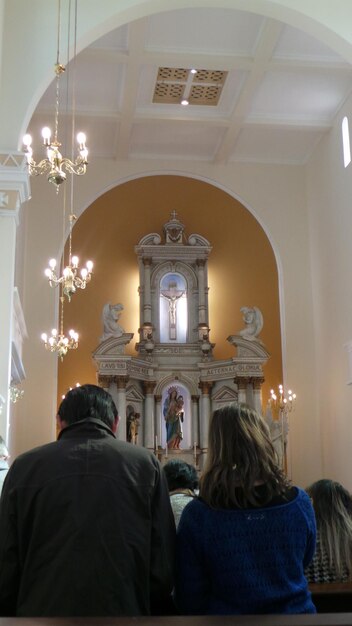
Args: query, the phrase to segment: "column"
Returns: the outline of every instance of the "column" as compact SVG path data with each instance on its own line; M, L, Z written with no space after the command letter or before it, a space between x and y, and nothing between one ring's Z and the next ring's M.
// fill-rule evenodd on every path
M117 390L116 377L112 375L98 374L98 385L107 391L112 397L116 406L119 416L119 424L116 436L119 440L123 438L119 435L121 424L121 416L118 403L119 401Z
M253 395L253 402L255 410L261 415L263 414L262 401L262 392L261 388L263 383L264 383L264 378L260 377L254 377L253 379L252 377Z
M160 395L156 395L155 398L155 429L154 431L157 438L157 446L162 445L162 429L161 425L162 423L161 415L162 409L161 404L162 396Z
M144 446L150 449L154 449L154 390L156 385L155 381L144 381L145 398L144 409L144 414L142 417L143 422L144 442Z
M121 440L126 441L126 388L129 377L127 376L116 376L115 378L117 399L117 408L119 416L119 425L117 433L117 437Z
M0 418L0 435L8 442L9 414L10 410L9 393L9 388L11 380L11 359L13 326L13 300L15 277L16 233L19 220L19 212L21 204L29 198L29 184L24 155L18 153L6 154L0 152L0 258L1 280L0 317L0 405L1 409Z
M144 270L144 285L143 322L145 324L151 324L151 284L150 280L151 274L151 258L143 258Z
M198 281L198 302L199 300L198 309L198 321L200 327L207 323L206 315L205 292L205 273L204 275L205 259L197 259Z
M200 445L199 424L199 414L198 410L199 402L199 395L191 395L192 410L192 447L196 443L198 447Z
M208 447L208 436L209 422L211 414L211 409L210 394L213 383L209 381L202 381L198 384L201 391L200 404L199 418L200 434L200 447L203 449Z
M247 387L249 379L246 377L235 377L233 382L237 385L238 391L238 402L243 403L247 403Z

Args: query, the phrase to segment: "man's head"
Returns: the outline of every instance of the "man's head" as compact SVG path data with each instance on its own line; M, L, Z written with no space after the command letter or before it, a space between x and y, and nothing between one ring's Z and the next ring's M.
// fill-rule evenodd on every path
M84 419L94 418L99 419L107 425L115 433L117 429L118 419L118 413L114 402L110 394L98 386L90 384L86 384L70 390L62 401L58 410L57 418L60 429Z

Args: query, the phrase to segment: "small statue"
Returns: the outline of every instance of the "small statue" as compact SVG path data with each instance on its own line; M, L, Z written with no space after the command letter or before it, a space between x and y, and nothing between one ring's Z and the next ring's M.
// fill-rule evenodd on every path
M263 317L261 311L256 307L243 307L240 309L243 314L243 319L246 325L244 329L239 332L239 335L246 339L251 341L255 340L259 341L258 336L261 331L263 327Z
M101 342L111 337L120 337L124 334L124 330L118 323L121 313L124 307L121 303L113 305L106 303L103 308L102 318L103 322L103 335L101 338Z

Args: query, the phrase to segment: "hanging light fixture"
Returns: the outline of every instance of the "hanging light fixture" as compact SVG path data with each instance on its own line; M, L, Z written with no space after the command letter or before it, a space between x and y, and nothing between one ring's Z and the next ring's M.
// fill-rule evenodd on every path
M56 259L52 258L49 262L49 267L45 269L45 274L49 280L49 284L52 288L62 284L62 293L71 301L71 296L75 293L77 289L85 289L87 284L91 279L93 266L93 262L89 260L86 263L86 267L82 268L80 272L80 276L78 275L79 267L79 258L72 254L72 232L73 224L77 217L71 212L69 218L70 223L69 242L69 253L68 264L64 267L62 275L59 278L55 272L56 266Z
M63 358L69 350L76 349L78 348L78 333L72 329L68 332L68 337L66 337L63 331L64 309L64 295L60 295L60 301L61 305L60 310L60 333L56 328L52 329L50 338L46 333L42 333L41 338L44 343L45 348L52 352L56 352L63 362Z
M82 175L86 173L88 151L86 145L86 135L82 132L77 133L78 153L75 159L64 157L60 151L61 144L58 139L60 88L60 78L66 67L59 61L60 51L61 0L58 0L58 22L57 45L57 57L55 66L56 84L56 99L55 112L54 133L53 140L50 128L46 127L42 129L43 144L46 149L46 157L37 163L33 158L32 139L31 135L27 134L23 137L24 151L27 159L29 174L35 176L47 173L48 181L56 186L57 193L60 185L66 180L66 175L65 170L71 174ZM75 2L75 38L76 40L77 22L77 0Z
M11 384L9 388L10 394L10 401L15 404L16 403L24 396L24 390L19 388L17 384Z
M77 218L74 212L74 176L70 181L70 198L69 221L69 239L68 262L65 266L64 260L65 252L66 203L68 192L67 187L65 187L63 206L63 267L61 276L57 275L56 270L56 259L52 258L49 262L49 267L44 271L51 287L62 286L62 293L71 302L71 296L75 293L77 289L85 289L91 278L93 266L93 262L88 260L85 267L81 269L79 275L79 259L76 255L72 255L72 232L74 224ZM75 29L72 68L73 77L72 98L72 118L71 141L71 153L73 156L74 150L75 126L75 111L76 107L75 98L75 81L76 59L76 27ZM69 56L69 49L66 55ZM76 1L76 11L77 9L77 0Z

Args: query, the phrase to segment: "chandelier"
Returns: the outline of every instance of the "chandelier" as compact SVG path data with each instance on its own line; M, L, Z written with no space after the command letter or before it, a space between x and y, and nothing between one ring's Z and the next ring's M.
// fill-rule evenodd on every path
M56 328L52 329L50 338L46 333L42 333L41 338L44 343L45 348L52 352L56 352L58 356L63 362L63 358L69 350L76 349L78 348L78 333L72 329L68 332L68 337L64 334L63 330L64 308L64 295L60 295L61 308L60 313L60 333Z
M281 383L278 387L278 394L275 393L274 389L270 389L270 397L269 401L272 407L277 408L281 416L283 415L287 416L287 414L293 410L296 398L296 394L289 389L285 396L283 385Z
M61 145L58 139L60 88L60 77L66 68L59 60L60 54L60 45L61 0L58 0L58 22L57 45L57 58L55 66L56 84L56 99L55 110L54 133L53 140L50 128L46 127L42 129L43 144L46 150L46 157L37 163L33 158L32 141L31 135L27 134L23 136L24 151L27 161L29 174L35 176L47 173L47 177L48 181L56 186L56 190L58 193L59 187L66 179L66 175L65 170L71 174L82 175L86 173L88 151L86 145L86 135L82 132L77 133L78 152L76 157L71 159L62 155L60 151ZM75 23L74 60L76 55L77 8L77 0L75 2Z
M45 269L45 274L48 279L50 287L55 287L61 285L63 294L71 301L71 296L75 293L77 289L85 289L91 278L93 266L93 262L88 260L85 267L81 269L80 276L78 275L79 267L79 258L72 254L72 230L74 221L78 218L72 213L72 207L69 217L70 226L69 239L69 248L68 263L64 268L61 276L59 278L55 272L56 264L56 259L52 258L49 262L49 267Z
M12 403L16 403L22 398L24 394L24 390L19 389L18 385L12 384L11 384L9 389L10 395L10 400Z

